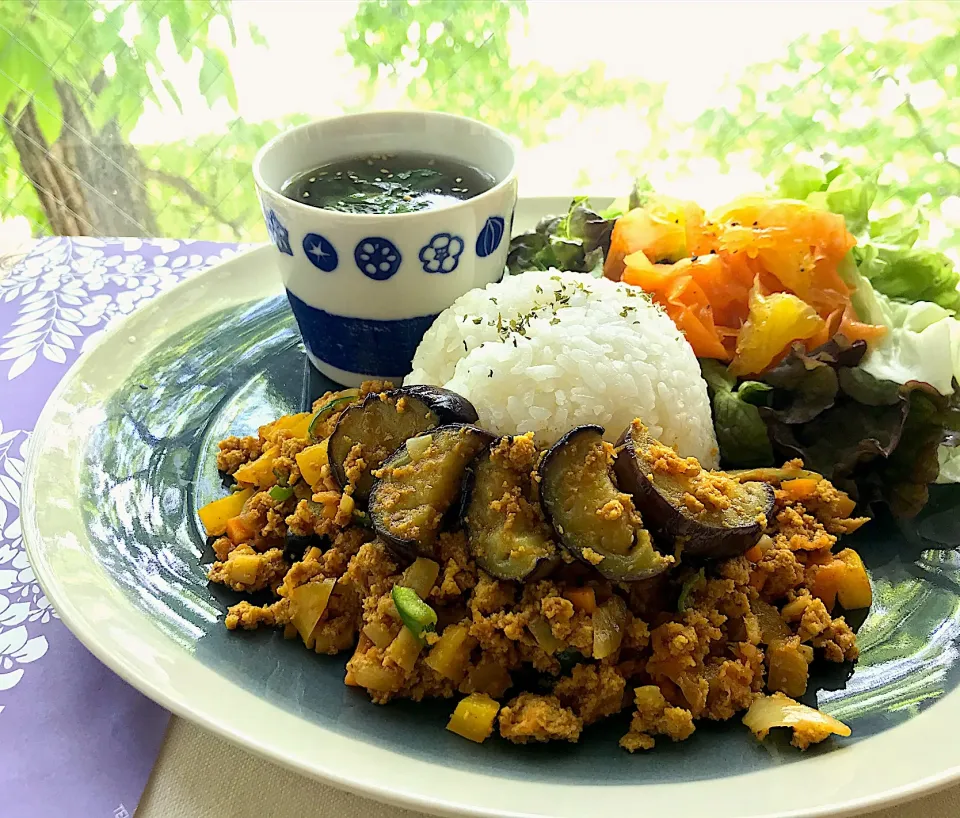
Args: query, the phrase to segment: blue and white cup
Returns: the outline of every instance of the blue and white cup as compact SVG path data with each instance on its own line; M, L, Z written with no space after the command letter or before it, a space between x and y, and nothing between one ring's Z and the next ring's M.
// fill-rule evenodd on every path
M340 384L355 385L371 377L399 381L409 372L416 347L436 316L466 291L500 280L504 273L517 194L516 152L512 143L501 131L467 118L439 113L397 111L350 115L318 121L289 130L270 141L259 152L252 167L269 235L276 249L278 267L309 358L318 370ZM389 215L350 214L312 207L281 195L281 188L292 176L333 161L356 156L408 152L452 159L478 168L494 177L493 187L475 197L436 209Z

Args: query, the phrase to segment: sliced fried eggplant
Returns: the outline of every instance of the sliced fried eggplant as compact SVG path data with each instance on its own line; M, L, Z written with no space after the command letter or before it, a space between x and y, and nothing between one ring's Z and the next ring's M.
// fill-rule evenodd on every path
M666 545L680 544L684 555L714 558L724 558L741 554L757 543L774 508L774 489L765 482L741 482L726 473L703 470L694 458L682 458L672 449L651 438L646 427L636 419L618 441L619 450L615 468L620 487L632 494L637 507L656 538Z
M647 578L665 571L673 562L672 557L662 555L654 547L649 532L644 528L630 496L618 490L611 465L612 451L602 438L603 428L595 425L578 426L566 434L546 453L539 467L541 503L564 548L574 556L596 567L601 574L614 581L629 581Z
M372 472L380 467L384 460L408 439L440 425L439 418L429 405L414 396L400 394L398 390L386 393L372 393L367 395L362 402L348 407L340 416L328 444L328 458L335 477L342 488L354 484L354 500L361 502L367 500L373 481Z
M535 493L532 477L536 454L531 435L515 439L507 437L501 438L479 456L473 465L463 520L468 537L468 546L478 565L498 579L521 581L545 576L557 561L557 550Z
M354 485L354 499L361 502L367 500L373 481L372 473L407 439L443 424L456 423L474 423L478 413L468 400L450 390L429 386L411 386L376 394L368 394L362 403L352 405L341 414L328 444L329 463L340 486Z
M460 499L467 466L494 439L490 433L470 425L455 424L441 427L409 439L386 460L378 471L369 498L368 508L376 533L401 557L430 556L433 544L448 512Z
M391 394L405 395L418 399L431 408L438 418L441 424L475 424L478 420L478 413L470 401L457 393L444 388L426 385L410 385L396 390Z

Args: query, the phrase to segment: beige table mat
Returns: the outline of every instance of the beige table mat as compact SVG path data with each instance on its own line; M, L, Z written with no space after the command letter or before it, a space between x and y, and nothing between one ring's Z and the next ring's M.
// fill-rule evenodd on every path
M284 818L288 816L326 818L424 818L421 814L379 804L324 785L266 761L184 720L174 718L149 784L135 818ZM958 818L960 814L960 786L910 803L873 813L874 818Z

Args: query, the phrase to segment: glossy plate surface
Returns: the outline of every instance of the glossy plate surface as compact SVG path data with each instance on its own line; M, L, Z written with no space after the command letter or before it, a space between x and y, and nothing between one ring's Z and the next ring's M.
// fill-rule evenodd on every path
M223 493L214 462L215 442L228 434L246 434L328 387L320 375L305 378L302 348L272 263L277 252L272 245L232 259L159 296L113 331L70 370L38 421L27 466L22 511L26 544L37 575L66 624L105 663L159 703L248 747L308 774L380 799L446 814L584 816L637 810L661 817L709 814L714 818L840 814L886 803L947 783L960 775L960 749L953 726L960 722L957 647L960 630L960 557L948 547L960 545L960 491L940 486L921 518L906 525L878 519L847 540L861 551L874 579L875 603L859 630L862 657L857 667L829 666L814 676L807 701L850 723L855 734L800 755L778 736L758 744L737 720L722 725L699 723L695 736L680 745L661 739L653 752L631 756L616 746L629 721L628 713L586 730L579 745L515 746L498 739L476 746L443 730L454 702L371 704L362 693L342 685L344 658L318 657L275 632L228 633L219 620L238 595L206 584L204 566L212 560L196 520L196 508ZM520 200L516 222L521 231L545 213L566 210L566 199Z

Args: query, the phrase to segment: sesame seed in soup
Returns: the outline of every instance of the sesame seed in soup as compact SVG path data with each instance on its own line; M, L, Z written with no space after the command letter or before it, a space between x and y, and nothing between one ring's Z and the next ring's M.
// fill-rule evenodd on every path
M349 157L312 168L291 178L283 185L281 192L288 198L318 208L361 214L388 214L414 212L442 208L473 197L490 189L495 183L494 178L480 169L457 160L409 152L401 152L397 154Z

